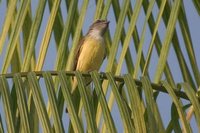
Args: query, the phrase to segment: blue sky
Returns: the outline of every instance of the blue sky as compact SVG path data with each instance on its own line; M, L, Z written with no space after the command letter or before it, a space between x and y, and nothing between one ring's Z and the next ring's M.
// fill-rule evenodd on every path
M200 60L198 59L199 55L200 47L200 36L199 38L200 32L200 18L195 9L192 1L187 0L183 0L185 5L186 13L191 34L192 34L192 40L198 66L200 66ZM170 119L170 115L171 101L170 97L166 94L160 94L157 101L159 106L161 115L165 126L167 125ZM183 82L180 69L177 60L175 53L173 48L171 47L168 57L168 62L174 77L174 79L177 83L179 82ZM54 34L52 34L43 70L54 70L54 62L56 58L56 49L55 45ZM83 33L85 34L87 32L89 25L93 22L96 5L94 0L90 0L88 7L88 9L83 28ZM40 30L38 39L36 43L36 56L38 56L39 51L41 42L46 26L49 15L49 11L48 4L46 4L45 12L43 17L42 25ZM156 65L158 60L157 54L154 48L152 58L149 69L150 77L153 80L156 69ZM116 26L114 14L111 7L107 19L110 20L110 24L109 28L112 39L115 33ZM189 58L187 57L187 53L182 36L180 34L180 30L179 25L177 22L176 27L182 51L187 62L189 65ZM0 33L2 28L4 19L6 14L6 2L2 1L0 4L0 14L1 12L0 21ZM146 56L149 44L151 40L150 30L147 28L143 50L145 56ZM144 13L141 9L141 13L137 22L137 26L139 34L141 36L142 29L144 22ZM115 102L113 109L112 114L115 121L117 125L121 125L120 121L117 119L120 119L116 103ZM67 13L64 0L62 0L61 5L61 9L64 21L66 21ZM165 33L165 27L162 21L159 27L159 34L163 42L163 40ZM130 45L131 53L133 57L133 62L136 63L136 52L133 44L133 40L131 40ZM32 6L32 11L34 17L35 11L37 8L38 0L32 0L31 4ZM0 69L2 66L2 64L5 53L5 48L6 50L8 43L8 39L5 43L4 50L0 58ZM154 18L156 18L159 9L155 6L154 11L153 9ZM127 32L129 26L128 19L126 19L124 27ZM104 71L107 64L107 58L103 64L100 71ZM123 67L121 74L127 73L125 61ZM194 123L194 118L191 125L195 132L197 132L197 128L195 124ZM0 99L0 113L2 114L3 110L2 109L2 102ZM117 57L119 57L121 49L121 44L118 51ZM122 127L118 126L118 130L122 132ZM46 91L42 91L46 98L47 96ZM67 122L65 121L67 117L65 113L63 121ZM69 45L73 40L70 38ZM80 7L82 3L80 1L79 6ZM191 67L192 66L188 65L191 71ZM134 1L130 4L134 5ZM40 84L44 87L45 88L44 84ZM162 79L165 79L164 75ZM2 120L4 117L2 115ZM5 122L4 125L5 127ZM21 36L22 39L22 35Z

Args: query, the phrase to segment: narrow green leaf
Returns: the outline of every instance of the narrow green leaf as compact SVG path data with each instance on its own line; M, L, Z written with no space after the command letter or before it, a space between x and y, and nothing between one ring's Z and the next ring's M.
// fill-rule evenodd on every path
M52 77L51 76L50 72L44 72L43 75L45 82L47 90L49 101L50 108L53 116L54 121L55 131L60 133L64 133L64 128L62 123L62 119L61 119L59 114L58 111L57 103L56 94L54 86Z
M60 3L60 0L55 0L52 8L50 16L48 21L47 26L45 30L44 34L40 47L39 55L35 70L36 71L38 71L42 69L45 59L48 48L51 35L53 27L53 26L57 13Z
M184 131L188 133L193 131L191 129L191 128L187 120L186 121L186 116L182 108L182 104L177 97L172 87L165 81L163 81L162 84L166 89L171 97L173 101L176 106L176 108L180 118Z
M165 67L164 71L167 81L171 84L175 86L174 79L173 81L173 76L171 72L167 61ZM158 55L160 55L161 50L162 46L160 37L158 33L157 32L155 40L155 44ZM154 28L155 27L155 23L154 18L152 13L151 13L148 23L149 23L149 27L151 34L153 34ZM143 1L143 5L145 13L146 13L148 8L149 2L147 1ZM156 2L158 3L158 2L157 0ZM159 1L159 3L160 2L162 1Z
M3 133L4 133L3 125L1 115L0 116L0 132Z
M112 0L107 0L105 5L104 8L103 12L101 16L102 19L106 19L111 5Z
M148 68L152 52L154 44L154 40L155 40L159 25L161 20L165 5L167 0L162 0L161 6L160 7L158 16L156 20L156 22L153 33L149 47L146 59L145 65L142 73L144 73L141 75L145 76L148 71Z
M66 69L64 70L71 70L74 58L74 55L75 49L79 41L80 37L81 30L83 25L84 19L86 14L87 8L89 2L88 0L84 0L80 11L81 13L78 20L76 29L73 41L71 50L70 51L69 57L67 63Z
M120 40L121 33L125 19L126 15L129 5L130 1L129 3L129 0L125 1L123 1L121 13L120 11L119 19L117 20L119 20L116 26L117 27L115 32L112 44L111 49L108 60L108 64L109 64L108 66L107 64L106 71L111 71L114 64L115 56L116 56L119 44L119 40Z
M14 25L16 25L13 27L15 27L12 32L11 35L8 45L8 46L5 56L3 64L1 73L6 73L9 66L14 52L17 42L17 40L19 36L19 34L21 30L21 28L23 24L27 11L30 0L26 0L21 2L23 3L20 5L19 13L18 11L17 18Z
M174 31L176 22L177 21L177 17L179 12L179 10L182 0L176 0L176 2L175 0L171 11L170 16L168 23L165 37L162 47L160 56L158 62L154 80L155 83L158 83L161 78L162 74L164 70L167 58L168 53L170 48L171 40L173 36Z
M103 10L102 11L104 2L103 0L98 0L97 2L96 9L94 17L94 20L99 19L101 15Z
M27 43L26 49L25 51L23 63L21 71L28 71L30 67L31 63L31 58L32 58L35 46L35 43L37 39L39 30L41 25L43 15L45 7L46 0L40 0L38 5L36 15L33 21L30 32L29 37Z
M125 55L126 55L128 47L129 47L131 38L132 36L133 31L134 31L138 16L139 16L140 10L142 5L142 1L137 1L135 5L134 11L133 11L130 22L128 30L124 41L122 50L121 54L119 58L119 63L118 61L117 69L115 74L117 75L120 74L121 70Z
M6 35L7 35L12 21L13 19L14 18L9 16L14 16L15 7L16 7L17 0L13 0L8 3L8 7L5 20L4 19L4 23L2 27L2 31L0 39L0 55L1 55L4 45L6 39Z
M142 83L142 86L144 90L146 103L147 107L147 112L148 118L149 128L147 132L164 132L164 128L161 118L158 108L158 107L154 99L153 98L153 90L151 86L150 82L146 77L142 77L141 79Z
M39 118L36 108L36 106L33 99L32 92L30 89L32 88L28 87L26 88L28 91L29 96L28 99L28 108L30 120L30 124L31 132L35 133L38 132L39 132ZM29 86L28 80L26 80L25 83L26 84Z
M63 20L62 15L63 17L61 10L62 6L59 6L56 17L55 16L54 26L53 24L53 29L56 45L56 47L58 47L60 42L63 31L63 26L64 28L63 23L64 23ZM53 5L55 1L56 0L48 0L48 1L50 12L52 11Z
M130 50L130 48L128 48L126 52L125 59L127 66L128 72L133 73L134 69L134 66ZM118 23L118 20L121 20L119 19L121 8L120 10L120 5L119 1L114 1L112 0L112 4L115 17L115 18ZM123 26L122 32L120 37L122 46L123 46L126 34L125 29ZM128 16L128 20L130 21L132 14L132 8L130 3L129 5L128 9L129 8L127 12ZM116 64L116 60L115 58L114 66L115 69L116 67L115 65L118 65ZM110 43L112 43L111 40ZM110 49L109 50L110 52Z
M109 53L111 45L111 36L109 30L105 33L105 34L106 52L108 56L109 54ZM107 19L107 17L109 10L111 6L111 3L114 1L110 0L107 0L106 5L105 3L104 9L102 14L101 19ZM97 106L98 113L97 111L96 118L97 126L100 126L100 124L102 116L102 109L99 103ZM108 84L104 84L103 88L103 92L105 93L107 92ZM104 122L102 127L103 127L107 128L106 127ZM104 132L104 129L102 129L102 132ZM111 21L113 20L108 20Z
M18 37L16 49L14 51L13 56L11 60L11 72L13 73L20 72L22 64L22 58L21 54L22 52L20 48L20 40Z
M29 37L31 28L30 28L32 24L32 16L31 7L31 3L30 1L29 6L27 10L27 13L23 24L22 28L23 42L22 43L25 51L27 45L28 37Z
M97 94L98 100L100 103L102 109L104 120L106 124L107 129L110 133L114 133L118 132L116 130L116 126L115 128L114 122L112 118L111 113L109 109L106 101L106 97L104 95L101 84L100 85L101 80L100 82L100 77L97 72L98 71L93 71L92 73L91 71L91 76L94 82L96 94Z
M39 118L42 124L44 131L45 132L51 133L52 132L51 129L50 121L48 117L45 105L44 100L42 96L41 89L37 78L34 72L30 72L29 74L28 72L28 82L30 85L32 91L33 99L37 112Z
M61 38L61 40L59 42L58 49L56 57L55 66L55 70L63 70L66 64L68 55L69 54L69 50L67 44L68 46L68 42L70 35L70 31L72 30L73 18L75 14L76 8L77 10L77 5L78 1L76 0L72 0L74 1L70 2L70 6L68 10L67 20L65 25L64 28ZM57 93L58 86L59 82L58 84L58 80L56 77L55 82L55 90ZM51 112L49 108L49 102L48 105L48 113L50 117L51 113ZM64 101L63 97L62 99L59 100Z
M112 88L112 92L114 95L117 102L117 103L120 113L123 123L125 131L129 132L133 132L135 130L133 126L133 123L131 119L131 115L128 111L127 105L126 107L124 103L124 102L121 97L120 92L119 94L118 88L115 82L112 74L110 73L106 73L106 75L110 83Z
M195 93L194 89L193 88L192 89L190 85L186 83L181 83L183 84L180 84L184 89L188 97L191 102L194 109L194 112L198 127L199 131L200 129L200 103L198 98Z
M181 49L181 45L178 39L178 32L175 30L173 34L172 43L176 54L178 59L179 64L183 77L184 81L188 82L189 83L194 87L195 86L194 83L193 79L190 73L188 66L189 65L186 61L184 57L184 54ZM169 18L170 16L169 12L171 12L171 5L167 2L165 6L165 10L167 11L163 12L163 16L164 24L167 25L168 23ZM166 78L167 78L169 83L174 85L174 89L175 87L174 81L170 80L169 79L168 77L172 74L168 72L170 74L166 74ZM157 1L158 6L161 6L161 1ZM182 8L180 8L180 10L179 17L181 13ZM169 67L168 66L167 61L166 63L166 67L165 68Z
M9 93L9 88L8 83L5 77L4 76L0 76L0 90L2 94L3 103L6 120L6 123L8 132L13 133L15 133L14 120L14 115L12 111L12 109L11 100L12 100Z
M128 9L130 6L130 2L128 1L123 1L122 8L122 10L120 10L120 6L118 1L112 1L113 9L117 23L116 28L117 26L116 32L115 32L113 41L115 41L116 42L111 42L111 35L110 35L108 30L107 34L108 32L108 37L106 38L106 42L108 46L108 50L106 51L109 51L108 61L106 71L112 71L112 72L116 71L117 65L115 57L116 55L119 44L119 40L121 39L121 42L123 46L124 42L125 31L123 27L123 26L126 16ZM133 73L133 68L134 68L130 51L129 47L126 52L126 53L125 57L127 66L129 66L128 68L129 72ZM110 109L112 108L114 100L114 96L112 92L111 94L108 103ZM102 111L98 108L99 110L97 116L97 124L99 125L100 120ZM103 89L104 93L106 93L108 88L108 82L105 82L105 84L103 84ZM103 132L105 129L105 124L103 124ZM112 43L112 45L110 46L108 45ZM103 17L107 18L104 16L103 16ZM113 52L112 50L113 48ZM110 55L111 54L113 55Z
M146 129L145 121L144 117L145 107L144 109L144 104L142 103L138 89L133 78L130 74L128 74L124 76L124 80L127 87L128 95L129 95L130 103L133 115L132 116L132 120L133 118L135 128L135 132L144 132L142 133L147 132Z
M61 34L59 38L60 38L58 46L58 52L57 50L56 60L54 64L55 64L54 69L57 70L64 70L66 66L67 61L69 54L69 44L70 32L72 35L72 39L73 37L73 32L75 28L76 20L78 19L77 10L77 6L78 0L74 0L70 2L68 1L70 0L66 0L67 11L68 13L66 22L64 26L62 26L62 36ZM63 92L60 89L58 93L59 93L58 102L59 106L58 107L60 111L59 112L59 113L61 117L63 113L62 112L64 105L64 99L61 93ZM55 20L54 27L55 34L57 34L59 30L61 32L58 27L60 27L61 24L56 24L61 22L57 22L59 20ZM59 87L59 82L58 78L56 78L54 79L55 83L55 90L56 92ZM57 18L59 18L60 20L61 21L61 16L59 16L59 12L60 12L58 9L58 13L56 17ZM48 113L50 117L51 113L49 109L49 104L48 107ZM55 38L58 38L58 35L55 35ZM52 2L55 0L48 0Z
M88 132L97 132L97 128L94 116L93 113L94 115L94 110L92 110L92 106L91 108L89 100L87 94L87 93L85 89L87 89L84 84L84 80L83 77L82 77L80 72L75 72L75 74L77 79L79 92L83 102L83 105L85 113L87 124L88 128Z
M198 0L193 0L194 6L195 6L197 11L200 17L200 1Z
M79 17L79 9L77 8L74 15L72 27L72 31L71 32L72 38L74 38L77 26L77 24ZM69 8L71 0L66 0L66 5L68 11L69 9ZM81 33L80 32L81 35L79 36L82 36L82 30L80 31ZM80 14L82 13L81 11Z
M58 73L60 74L58 75L60 80L61 85L61 89L64 97L67 104L67 108L69 115L71 119L72 125L74 129L75 132L82 132L84 131L79 118L78 117L77 111L76 110L74 106L77 106L73 104L72 95L71 97L70 88L68 86L69 82L69 78L67 78L66 73L65 75L64 71L62 71Z
M180 33L182 33L185 44L186 49L190 60L188 61L190 61L193 73L198 86L200 85L200 76L199 69L196 59L194 50L193 46L195 45L192 42L192 40L188 24L184 8L183 3L180 9L180 13L178 17L179 22L180 24L180 28L182 32Z
M189 83L194 87L194 82L189 70L188 65L189 65L186 61L184 57L184 55L182 51L181 50L181 45L178 39L178 34L175 29L172 40L173 46L177 56L179 64L183 77L184 81L188 82ZM171 5L167 2L165 6L165 10L167 11L163 12L163 18L165 25L167 25L169 18L169 12L171 12ZM182 15L182 7L180 10L179 16L182 16L181 13ZM159 7L161 5L161 1L157 1ZM167 78L171 85L173 83ZM166 62L166 69L168 65ZM178 17L178 18L179 19L181 17ZM192 67L194 67L193 64ZM166 77L168 77L167 74ZM192 70L194 70L193 68Z
M29 133L31 132L30 125L30 120L29 116L27 103L26 101L26 97L24 92L25 88L23 84L23 82L19 73L17 74L15 74L14 78L15 88L17 96L17 99L18 107L20 115L20 120L23 126L22 127L25 132Z
M63 69L64 65L64 63L63 65L65 59L67 62L67 58L64 56L62 55L66 55L64 53L68 51L69 53L69 51L67 47L68 41L70 36L70 32L72 28L71 29L73 22L73 18L75 14L76 8L77 10L77 5L78 1L76 0L72 0L74 1L70 2L70 6L68 12L66 24L65 24L63 33L60 41L57 55L55 63L55 68L56 70L60 70Z
M179 115L177 111L177 109L174 103L172 103L171 110L171 119L166 129L166 133L171 133L173 129L175 133L176 132L179 133L177 132L182 132L181 125L179 123Z
M137 50L138 54L137 52L137 58L134 72L133 77L136 78L137 78L139 71L140 64L142 56L142 52L145 38L146 31L146 27L148 23L148 20L151 14L155 1L153 0L151 0L147 10L144 24L142 31L141 39L140 39L138 51ZM137 18L139 15L140 7L139 9L138 7L137 14ZM141 8L142 2L141 0L139 8L140 6ZM137 9L136 7L135 9Z

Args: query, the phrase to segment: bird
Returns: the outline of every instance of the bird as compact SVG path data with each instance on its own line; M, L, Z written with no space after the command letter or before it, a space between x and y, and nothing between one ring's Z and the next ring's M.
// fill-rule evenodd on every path
M80 40L76 48L75 52L73 68L73 71L88 72L90 72L96 70L98 71L100 68L102 63L106 56L106 47L104 35L108 28L110 21L98 19L90 26L88 31L86 35ZM75 90L77 86L77 82L76 78L73 79L72 92ZM92 80L87 78L86 80L86 84L89 84L91 81Z
M102 63L106 56L106 47L104 35L108 28L110 21L98 19L90 26L88 31L86 35L81 39L77 45L75 52L74 59L73 67L73 71L88 72L90 72L96 70L98 71L100 68ZM74 104L75 110L77 112L79 107L80 99L80 95L77 88L78 85L76 77L73 78L73 79L71 92ZM87 85L91 82L91 78L85 78L86 84ZM68 113L68 109L66 107L66 113Z

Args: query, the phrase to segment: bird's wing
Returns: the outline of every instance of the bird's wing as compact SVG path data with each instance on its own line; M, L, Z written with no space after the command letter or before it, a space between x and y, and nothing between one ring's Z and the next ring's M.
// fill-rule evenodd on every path
M75 53L74 60L73 71L75 71L76 70L79 57L80 53L81 53L83 44L84 44L85 38L84 36L79 42L76 48Z

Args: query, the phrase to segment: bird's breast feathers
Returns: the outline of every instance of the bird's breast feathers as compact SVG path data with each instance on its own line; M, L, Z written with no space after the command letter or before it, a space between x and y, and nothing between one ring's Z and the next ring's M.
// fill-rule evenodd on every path
M104 40L103 38L99 39L94 38L90 37L86 37L84 42L82 46L82 48L81 52L79 56L77 67L77 70L82 71L86 71L99 70L100 67L103 61L105 53L105 45Z

